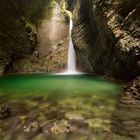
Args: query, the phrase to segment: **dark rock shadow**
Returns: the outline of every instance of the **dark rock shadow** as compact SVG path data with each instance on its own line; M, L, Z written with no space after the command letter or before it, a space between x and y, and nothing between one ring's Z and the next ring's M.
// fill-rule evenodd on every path
M117 109L112 116L112 130L116 133L120 135L127 136L129 136L136 140L140 139L140 86L139 77L136 78L136 79L129 83L127 85L124 89L124 90L120 99L120 101Z

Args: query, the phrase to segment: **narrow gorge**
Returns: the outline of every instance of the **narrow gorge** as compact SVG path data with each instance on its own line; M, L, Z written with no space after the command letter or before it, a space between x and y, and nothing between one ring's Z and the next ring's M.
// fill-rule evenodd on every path
M47 139L52 140L107 140L125 140L140 140L140 0L45 0L2 0L0 4L0 140L43 140Z

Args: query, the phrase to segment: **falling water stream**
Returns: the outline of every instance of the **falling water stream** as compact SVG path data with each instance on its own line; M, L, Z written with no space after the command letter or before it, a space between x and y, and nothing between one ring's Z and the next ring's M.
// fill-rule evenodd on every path
M76 56L73 43L72 40L71 34L73 26L73 21L70 17L69 28L69 41L68 52L67 63L67 67L65 71L61 73L56 73L59 75L71 75L84 74L82 73L77 71L76 66Z
M71 34L73 26L73 22L71 18L70 17L69 31L69 41L68 52L67 67L66 71L60 74L69 75L81 74L83 73L78 72L76 68L76 57L74 47L72 40Z
M72 19L70 19L69 32L70 39L69 40L68 56L67 65L67 71L71 73L72 72L73 73L78 72L76 70L76 66L75 51L73 45L71 34L72 29L73 27L73 23Z

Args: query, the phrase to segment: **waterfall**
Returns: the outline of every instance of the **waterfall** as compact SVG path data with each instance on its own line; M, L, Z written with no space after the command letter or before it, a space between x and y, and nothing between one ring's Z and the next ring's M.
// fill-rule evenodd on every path
M67 68L67 72L70 73L75 73L76 71L76 63L75 52L72 40L71 33L73 27L73 23L72 19L70 19L69 30L69 44L68 53Z
M57 74L62 75L75 75L84 74L82 73L77 71L76 66L76 57L74 47L72 40L71 33L73 27L73 23L72 19L70 19L69 30L69 41L68 52L67 67L66 71L65 71L61 73L57 73Z

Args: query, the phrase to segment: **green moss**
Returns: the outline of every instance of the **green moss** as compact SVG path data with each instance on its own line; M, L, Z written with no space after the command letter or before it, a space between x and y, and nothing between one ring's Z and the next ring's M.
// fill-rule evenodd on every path
M61 8L63 13L65 13L71 20L73 18L72 11L71 13L68 9L67 11L67 5L64 1Z

